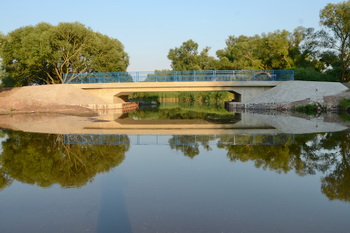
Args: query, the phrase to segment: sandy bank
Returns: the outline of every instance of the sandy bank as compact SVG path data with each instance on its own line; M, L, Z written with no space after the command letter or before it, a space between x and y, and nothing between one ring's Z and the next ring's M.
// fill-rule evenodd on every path
M81 89L65 84L59 84L57 85L52 85L30 86L7 89L0 89L0 114L9 114L24 113L41 112L60 113L67 114L80 115L93 114L94 112L90 109L81 106L94 104L97 105L103 105L107 103L93 96L87 94Z

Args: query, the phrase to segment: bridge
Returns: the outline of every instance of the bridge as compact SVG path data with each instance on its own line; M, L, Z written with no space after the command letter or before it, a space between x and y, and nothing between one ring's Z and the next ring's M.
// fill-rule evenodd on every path
M243 103L257 96L263 92L280 84L281 82L294 80L294 70L221 70L217 71L213 70L205 71L165 71L143 72L117 72L95 73L69 73L64 75L65 82L75 86L103 100L109 104L121 104L127 102L130 94L137 92L160 92L215 91L228 91L234 93L235 97L235 101Z

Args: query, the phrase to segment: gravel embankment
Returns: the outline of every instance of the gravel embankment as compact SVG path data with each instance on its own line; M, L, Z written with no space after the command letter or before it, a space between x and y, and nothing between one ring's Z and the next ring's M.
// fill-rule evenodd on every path
M320 82L298 81L288 81L290 82L285 82L277 86L246 102L248 104L264 104L273 103L282 104L286 104L307 99L311 101L323 102L323 97L328 96L336 95L349 90L346 86L340 83L332 82Z

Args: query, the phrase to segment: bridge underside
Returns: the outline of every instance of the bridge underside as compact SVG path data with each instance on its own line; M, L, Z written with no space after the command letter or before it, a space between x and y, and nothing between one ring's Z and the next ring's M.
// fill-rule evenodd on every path
M184 92L207 91L228 91L235 94L235 101L243 103L259 95L263 92L274 87L283 82L284 81L218 81L214 82L145 82L113 83L102 83L80 84L69 84L82 89L90 94L99 98L110 104L123 103L128 101L128 96L133 93L140 92Z

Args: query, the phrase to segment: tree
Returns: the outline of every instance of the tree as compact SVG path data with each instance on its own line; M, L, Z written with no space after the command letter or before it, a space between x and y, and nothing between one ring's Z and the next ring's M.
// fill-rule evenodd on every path
M192 70L207 70L214 69L215 65L215 59L208 54L210 48L208 47L204 48L199 54L198 51L198 44L192 40L188 40L182 44L179 48L170 49L168 55L168 59L172 61L171 66L173 70L181 71Z
M233 36L229 36L229 37L226 41L226 48L217 51L217 57L219 58L218 69L223 70L227 70L254 69L252 70L262 69L261 61L258 57L257 52L259 47L257 42L261 39L257 34L253 37L242 36L237 37Z
M272 33L257 35L251 37L243 36L236 37L231 35L226 42L226 48L217 51L217 55L219 59L218 65L218 69L232 69L237 70L241 69L254 70L259 70L288 69L294 68L294 61L291 55L291 52L293 48L292 39L292 34L285 30L281 31L276 31Z
M320 15L320 23L325 27L331 31L332 35L328 34L324 35L327 42L326 46L332 50L335 50L338 56L340 64L340 77L341 81L346 82L350 82L350 74L349 70L350 66L350 1L348 1L335 4L328 4L325 8L321 10Z
M18 86L34 84L57 83L64 83L72 81L77 76L65 76L66 73L109 72L124 72L129 64L128 56L124 51L123 45L117 40L95 32L81 24L77 23L61 23L55 26L45 23L40 23L35 26L28 26L17 29L6 35L0 48L0 55L3 59L3 64L5 68L8 81L12 81L13 85Z

